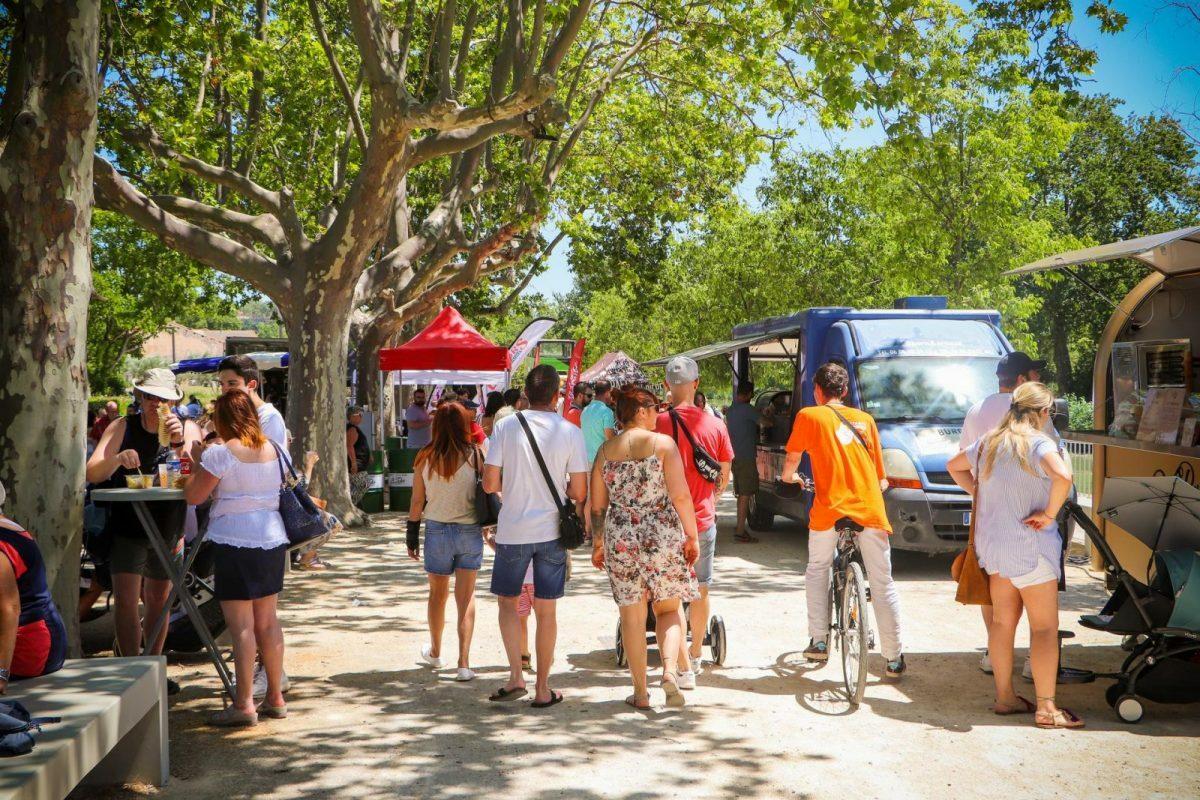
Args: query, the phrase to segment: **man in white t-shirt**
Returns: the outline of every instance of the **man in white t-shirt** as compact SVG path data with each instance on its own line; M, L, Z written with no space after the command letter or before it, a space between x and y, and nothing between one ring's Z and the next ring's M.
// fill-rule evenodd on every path
M258 389L261 385L261 375L255 361L246 355L234 355L223 358L218 367L218 378L222 392L243 391L249 395L256 409L262 429L267 438L286 451L288 446L286 425L282 414L270 403L265 402L259 395Z
M522 667L518 602L527 569L532 562L536 624L537 677L532 707L544 708L561 702L563 695L548 686L556 638L556 601L564 595L569 554L558 543L560 514L558 505L535 456L530 436L535 440L550 475L559 502L574 503L582 518L587 493L586 480L589 467L581 430L553 411L561 379L551 365L543 364L532 369L524 382L530 409L495 422L484 469L483 484L486 492L502 492L503 499L495 536L495 554L490 591L498 597L500 628L510 668L509 681L488 698L493 701L510 701L527 694Z
M999 383L999 391L985 398L969 409L964 419L959 444L960 451L965 451L985 435L997 427L1011 406L1013 390L1025 382L1039 382L1047 362L1034 359L1020 351L1015 351L1003 357L998 363L996 372ZM990 605L980 606L985 627L990 629L994 611ZM980 669L989 675L992 671L989 657L986 650L980 661ZM1047 422L1046 434L1058 443L1060 437L1051 423ZM1024 671L1029 674L1030 668L1027 658Z

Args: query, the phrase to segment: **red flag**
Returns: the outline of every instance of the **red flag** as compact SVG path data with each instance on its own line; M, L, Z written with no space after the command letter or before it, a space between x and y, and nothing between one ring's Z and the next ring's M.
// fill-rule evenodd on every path
M586 339L580 339L575 342L569 364L562 411L564 416L571 407L571 399L573 395L574 388L579 381L582 369L582 363Z

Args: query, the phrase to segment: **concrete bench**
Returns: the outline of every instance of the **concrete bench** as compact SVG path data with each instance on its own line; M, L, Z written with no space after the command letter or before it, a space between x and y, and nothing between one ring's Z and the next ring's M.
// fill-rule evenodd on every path
M168 778L168 738L165 659L158 657L68 660L60 672L10 685L6 698L20 700L34 717L61 717L63 722L45 725L32 752L24 756L0 759L0 800L62 800L79 784L100 785L132 782L165 785Z

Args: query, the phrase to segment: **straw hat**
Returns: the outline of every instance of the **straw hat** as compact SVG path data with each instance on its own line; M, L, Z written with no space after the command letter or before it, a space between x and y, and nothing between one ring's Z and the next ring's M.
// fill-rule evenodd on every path
M159 398L172 401L181 399L182 393L178 388L175 375L167 368L153 368L146 371L139 380L134 382L134 389L146 394Z

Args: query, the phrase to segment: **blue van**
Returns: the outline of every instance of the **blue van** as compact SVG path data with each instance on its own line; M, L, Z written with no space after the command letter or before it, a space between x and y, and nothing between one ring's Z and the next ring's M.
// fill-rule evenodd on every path
M885 499L895 548L935 553L961 550L968 536L971 499L954 484L945 465L957 451L963 419L972 405L998 390L996 363L1013 348L1000 329L1000 314L994 311L948 310L945 297L911 297L898 300L892 309L815 308L734 327L731 340L682 353L698 360L719 356L730 358L735 380L754 380L758 386L773 385L780 388L761 392L755 401L768 422L756 451L760 490L751 503L749 525L758 531L769 529L778 514L806 523L811 495L788 500L776 493L792 419L801 408L814 404L812 376L821 364L833 360L845 364L851 376L847 403L870 413L878 423L889 486ZM666 364L666 357L648 365ZM807 457L800 470L808 473Z

